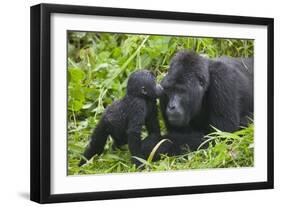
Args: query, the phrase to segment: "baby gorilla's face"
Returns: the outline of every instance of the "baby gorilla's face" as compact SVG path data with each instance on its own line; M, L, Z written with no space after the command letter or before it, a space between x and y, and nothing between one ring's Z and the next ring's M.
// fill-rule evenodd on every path
M127 91L128 95L130 95L147 98L155 99L161 95L162 93L162 86L156 83L155 77L152 72L151 72L147 70L140 70L131 74L128 81L127 87Z

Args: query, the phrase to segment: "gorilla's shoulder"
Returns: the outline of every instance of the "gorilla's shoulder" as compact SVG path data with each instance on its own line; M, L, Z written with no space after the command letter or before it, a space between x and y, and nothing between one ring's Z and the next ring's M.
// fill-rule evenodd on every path
M253 61L254 61L253 57L246 58L238 57L231 57L224 56L220 57L213 60L219 62L226 64L225 65L230 68L234 68L243 72L253 73Z
M227 72L231 72L233 68L234 67L229 67L229 64L226 62L222 60L224 59L210 59L209 64L209 71L212 73L223 73L229 71Z

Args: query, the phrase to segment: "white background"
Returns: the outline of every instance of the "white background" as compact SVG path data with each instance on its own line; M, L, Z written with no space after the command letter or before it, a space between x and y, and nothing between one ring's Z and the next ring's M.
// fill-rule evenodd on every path
M1 27L0 38L1 42L0 55L1 59L0 69L1 73L0 77L1 111L0 127L1 131L1 146L0 151L1 155L0 180L0 206L35 206L38 205L28 200L29 196L29 114L29 100L30 96L29 91L29 6L45 1L10 1L3 1L1 4ZM145 9L166 10L190 12L228 14L235 15L254 16L275 17L275 106L276 106L281 105L281 99L280 94L281 84L280 80L281 76L280 70L281 66L280 55L281 19L280 6L277 1L250 1L236 0L228 3L224 0L197 0L192 2L176 0L171 1L131 0L99 0L93 1L87 0L73 1L75 0L65 1L60 0L47 2L59 3L78 4L97 6L123 7ZM273 190L265 190L241 192L221 193L204 194L162 197L129 199L106 201L102 201L75 203L54 204L53 206L147 206L181 206L186 205L207 206L252 206L257 205L259 206L271 204L273 206L280 205L281 186L280 173L281 168L280 159L281 154L279 147L281 143L280 136L280 108L275 107L275 189Z

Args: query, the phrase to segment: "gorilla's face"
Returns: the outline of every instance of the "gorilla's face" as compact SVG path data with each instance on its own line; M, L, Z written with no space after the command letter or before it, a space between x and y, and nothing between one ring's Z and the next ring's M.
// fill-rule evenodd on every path
M209 73L207 69L207 64L204 58L201 57L194 53L188 52L179 52L172 58L169 70L167 74L162 81L161 84L164 90L165 107L165 111L162 111L166 116L168 123L173 126L182 127L187 126L192 118L198 114L201 108L203 98L208 86L209 82Z

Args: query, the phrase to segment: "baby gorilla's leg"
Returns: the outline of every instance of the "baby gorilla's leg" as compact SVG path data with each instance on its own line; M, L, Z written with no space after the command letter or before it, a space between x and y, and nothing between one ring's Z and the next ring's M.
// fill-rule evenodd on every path
M107 125L104 119L102 118L94 130L91 136L91 139L89 144L83 155L87 160L88 160L94 156L96 154L100 154L103 152L106 141L109 134L107 131ZM86 163L86 159L82 159L79 164L79 166L81 166Z
M116 140L118 139L113 139L112 149L113 151L122 150L126 149L126 146L124 145L128 144L127 141L122 140L122 141L117 140L119 141Z

